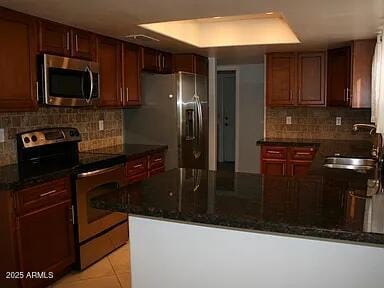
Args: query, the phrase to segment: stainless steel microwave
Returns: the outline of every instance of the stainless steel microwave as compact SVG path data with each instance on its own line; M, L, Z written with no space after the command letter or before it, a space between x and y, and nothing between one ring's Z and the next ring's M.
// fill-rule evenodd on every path
M41 69L39 80L39 100L44 104L58 106L93 106L98 103L100 94L99 79L99 66L96 62L64 57L44 54L40 60Z

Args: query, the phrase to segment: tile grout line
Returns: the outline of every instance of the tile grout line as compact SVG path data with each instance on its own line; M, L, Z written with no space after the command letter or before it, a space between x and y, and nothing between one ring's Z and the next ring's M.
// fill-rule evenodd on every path
M123 286L117 274L115 269L112 264L111 259L110 261L109 256L108 254L107 259L111 266L114 273L115 278L117 278L117 280L121 288L123 288Z

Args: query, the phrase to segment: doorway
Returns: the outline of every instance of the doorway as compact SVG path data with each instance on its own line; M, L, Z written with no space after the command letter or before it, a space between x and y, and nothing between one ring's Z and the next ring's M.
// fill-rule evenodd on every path
M229 70L227 71L217 71L217 105L218 109L217 113L218 117L217 141L218 161L217 166L218 170L224 170L233 171L235 170L236 148L236 70Z

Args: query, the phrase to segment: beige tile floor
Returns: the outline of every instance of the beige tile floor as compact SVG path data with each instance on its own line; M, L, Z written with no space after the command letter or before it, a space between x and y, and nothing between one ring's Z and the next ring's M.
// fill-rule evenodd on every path
M128 243L85 270L80 272L72 272L62 278L51 286L53 288L126 288L131 288L129 243Z

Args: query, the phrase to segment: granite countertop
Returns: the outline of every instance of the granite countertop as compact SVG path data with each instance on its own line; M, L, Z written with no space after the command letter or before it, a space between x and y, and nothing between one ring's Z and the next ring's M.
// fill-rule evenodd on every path
M350 171L341 178L330 175L322 176L314 175L298 178L254 174L234 173L222 171L216 172L203 170L183 169L179 168L150 178L140 183L129 185L120 190L91 199L91 205L95 208L128 213L134 215L199 224L207 224L231 228L237 228L310 237L384 245L384 194L378 194L368 199L363 198L367 194L368 181L367 175Z
M86 151L79 153L79 159L78 163L50 163L50 165L34 165L33 167L17 163L0 167L0 191L20 189L27 186L63 177L90 169L98 169L116 163L121 163L131 159L141 157L148 154L158 152L167 149L167 146L157 145L128 144L108 147L100 149Z
M259 140L255 143L258 145L262 145L266 144L274 146L311 146L318 147L323 140L317 139L307 139L301 138L303 139L295 138L264 138Z
M122 154L126 156L128 160L142 157L143 156L154 153L161 152L167 149L169 147L166 145L156 145L136 144L125 144L121 145L111 146L107 147L93 150L91 150L88 152L97 153L118 154Z

